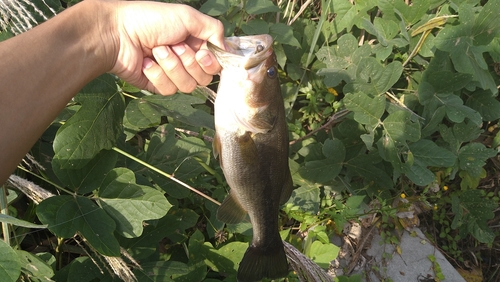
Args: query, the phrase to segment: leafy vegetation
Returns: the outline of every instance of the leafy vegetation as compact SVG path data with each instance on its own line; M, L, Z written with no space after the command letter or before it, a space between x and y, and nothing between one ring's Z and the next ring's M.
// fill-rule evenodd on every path
M401 227L397 213L413 205L420 206L431 238L462 268L467 259L460 250L471 240L480 246L470 253L478 258L486 256L498 263L498 205L500 194L497 184L500 105L498 97L500 50L500 1L492 1L396 0L362 1L335 0L321 1L279 1L191 0L185 2L224 22L226 36L268 33L274 37L291 140L290 166L296 188L281 215L282 237L326 269L340 249L330 242L333 235L341 233L345 223L367 214L377 214L386 230ZM226 226L215 218L216 203L222 201L228 190L218 163L211 156L211 138L214 133L212 110L201 89L191 95L153 96L106 74L87 85L50 126L31 151L33 158L21 164L16 174L51 192L52 196L40 202L25 197L17 190L6 184L2 204L2 216L4 241L0 240L0 276L12 281L49 281L105 281L112 280L111 261L122 255L139 281L233 281L240 260L251 236L249 223ZM49 10L45 2L57 12L63 9L59 1L33 1L34 6L44 13ZM8 23L2 30L2 39L15 32L17 17L2 20ZM212 198L203 198L176 182L172 177ZM484 273L485 279L495 277L492 269ZM393 200L405 198L404 204L393 206ZM295 274L291 273L288 281L296 281Z

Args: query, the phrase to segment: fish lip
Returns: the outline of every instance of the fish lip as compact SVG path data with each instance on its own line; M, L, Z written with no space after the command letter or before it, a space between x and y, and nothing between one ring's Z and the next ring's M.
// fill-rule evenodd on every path
M243 67L246 71L260 66L273 52L273 38L267 34L258 35L235 37L228 37L224 40L226 51L216 46L209 42L207 44L208 49L215 55L222 68L235 67ZM258 45L262 45L265 46L263 50L255 54Z

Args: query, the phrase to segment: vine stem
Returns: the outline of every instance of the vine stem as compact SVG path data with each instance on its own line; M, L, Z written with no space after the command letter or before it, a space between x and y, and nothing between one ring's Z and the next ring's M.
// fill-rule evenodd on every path
M142 165L163 176L168 178L173 181L177 183L191 191L208 200L220 206L222 204L209 196L201 192L187 184L183 182L171 175L153 166L148 163L143 161L132 155L116 147L112 147L112 151L113 150L126 157L137 162Z
M7 189L4 184L1 186L0 197L0 205L1 211L0 213L3 214L8 215L8 210L7 193ZM2 222L2 232L4 239L5 242L10 246L10 242L9 233L10 235L8 223L4 222Z

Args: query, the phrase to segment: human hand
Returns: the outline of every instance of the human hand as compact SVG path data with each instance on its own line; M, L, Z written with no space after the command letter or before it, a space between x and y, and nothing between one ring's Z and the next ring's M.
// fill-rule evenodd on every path
M205 48L206 42L209 41L218 46L223 48L223 26L221 22L185 5L153 2L135 2L110 1L103 3L109 5L114 16L112 23L113 27L110 34L113 39L114 45L111 52L117 56L110 71L131 84L142 89L165 95L173 94L177 91L186 92L192 92L197 85L206 85L211 82L212 76L220 71L220 66L212 53Z

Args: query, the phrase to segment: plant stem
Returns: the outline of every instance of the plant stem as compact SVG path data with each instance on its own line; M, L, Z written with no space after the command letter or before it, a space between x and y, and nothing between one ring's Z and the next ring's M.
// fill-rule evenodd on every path
M0 194L0 209L1 209L0 213L3 214L8 215L8 211L7 192L7 188L3 185L1 190L2 190ZM8 223L4 222L2 222L2 231L5 243L6 242L9 246L10 244L10 239L9 235L10 235Z

